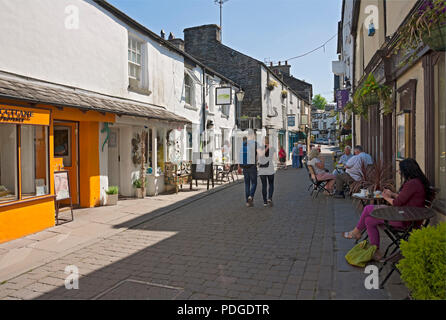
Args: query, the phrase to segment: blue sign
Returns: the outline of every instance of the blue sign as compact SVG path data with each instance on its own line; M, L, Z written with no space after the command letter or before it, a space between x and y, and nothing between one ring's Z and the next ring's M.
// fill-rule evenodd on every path
M295 126L295 116L288 116L288 126Z

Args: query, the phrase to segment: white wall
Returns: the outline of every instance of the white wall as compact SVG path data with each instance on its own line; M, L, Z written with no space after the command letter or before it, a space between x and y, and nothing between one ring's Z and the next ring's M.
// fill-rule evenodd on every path
M1 0L0 21L0 52L1 70L49 81L92 90L113 95L125 95L126 87L123 81L127 75L127 32L88 1L76 0L19 0ZM66 29L65 22L68 16L64 10L70 5L77 7L79 11L79 28L74 30Z
M269 72L262 65L261 70L261 78L262 100L262 126L272 126L277 129L283 128L283 124L282 105L286 105L286 101L283 101L281 97L281 91L288 88L283 88L282 85L273 73ZM271 91L266 88L268 80L268 72L269 74L269 80L275 80L279 85ZM274 107L277 112L277 116L273 117L268 117L268 114L275 114L275 112L273 111Z
M119 97L132 99L158 105L187 118L195 123L199 123L202 101L199 87L196 91L196 105L199 111L184 110L184 59L182 55L163 46L158 42L134 30L91 0L1 0L0 21L0 28L2 35L0 39L0 70ZM144 42L143 46L145 71L150 95L136 93L128 90L128 38L129 34ZM67 29L65 24L70 15L64 11L72 7L78 8L78 29ZM198 67L193 71L201 80L202 69Z

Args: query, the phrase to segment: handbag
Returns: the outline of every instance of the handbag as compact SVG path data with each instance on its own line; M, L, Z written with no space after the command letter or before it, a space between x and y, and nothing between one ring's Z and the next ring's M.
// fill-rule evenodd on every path
M262 168L268 168L269 166L269 161L265 162L267 163L261 164L259 162L259 167ZM265 157L268 158L269 158L269 147L268 149L265 153Z
M376 245L370 245L367 240L363 240L363 241L354 246L346 255L345 257L348 263L354 266L363 267L365 267L366 263L372 260L374 254L377 249Z

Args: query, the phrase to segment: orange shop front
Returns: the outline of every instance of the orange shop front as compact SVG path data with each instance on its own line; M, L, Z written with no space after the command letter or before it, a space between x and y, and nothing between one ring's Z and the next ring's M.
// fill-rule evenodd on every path
M99 205L100 193L99 162L99 122L114 122L114 114L90 111L67 107L56 107L48 105L30 104L18 101L2 100L0 104L0 243L8 241L43 230L55 225L54 179L54 171L61 169L58 164L63 163L63 169L69 171L70 181L70 192L75 206L86 207L93 207Z

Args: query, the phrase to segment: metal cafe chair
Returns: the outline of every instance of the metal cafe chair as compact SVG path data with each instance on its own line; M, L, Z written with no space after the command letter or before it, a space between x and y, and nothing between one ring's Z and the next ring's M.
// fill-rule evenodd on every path
M309 174L310 179L312 183L311 187L313 187L311 193L311 195L315 198L318 196L321 191L325 191L330 192L324 187L326 186L328 182L327 180L319 181L317 178L313 167L310 165L304 164L307 166ZM316 196L315 197L313 196L314 192L316 192Z

